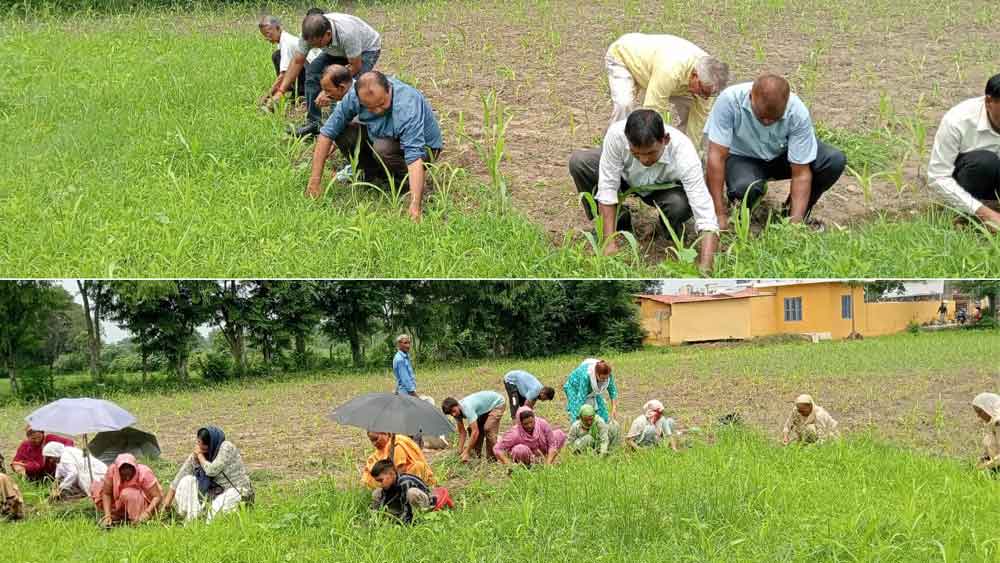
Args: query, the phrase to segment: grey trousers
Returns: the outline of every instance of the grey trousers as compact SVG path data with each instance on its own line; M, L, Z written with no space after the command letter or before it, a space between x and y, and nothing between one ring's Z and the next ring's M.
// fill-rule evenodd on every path
M661 210L676 234L680 237L684 223L693 216L685 191L681 188L658 191L638 196L645 204L656 207ZM573 152L569 160L569 172L574 181L578 193L589 193L596 195L599 173L599 166L602 149L598 147L589 149L581 149ZM622 209L616 227L617 231L632 231L631 218L627 210ZM584 204L584 210L589 220L595 219L588 205ZM619 189L623 192L631 187L623 180Z
M730 155L725 164L725 173L728 199L733 202L745 200L748 208L752 209L766 193L765 182L770 179L785 180L791 178L791 168L786 153L774 159L767 161L742 156ZM837 180L842 174L846 166L846 157L843 152L823 142L818 141L817 158L810 165L812 180L810 196L807 206L806 215L810 212L819 199Z

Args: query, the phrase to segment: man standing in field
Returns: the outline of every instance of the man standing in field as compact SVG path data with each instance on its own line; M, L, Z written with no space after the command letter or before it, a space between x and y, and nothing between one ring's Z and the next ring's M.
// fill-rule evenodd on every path
M707 182L722 230L728 227L729 212L726 197L732 202L743 200L751 210L766 192L766 181L770 179L791 179L790 194L785 204L789 220L794 223L805 221L816 202L840 177L846 165L846 158L843 152L818 140L808 110L798 96L791 93L788 81L778 75L764 74L754 81L731 86L719 94L704 130L708 137Z
M351 155L359 145L358 164L368 181L387 179L386 168L397 186L403 186L411 192L409 214L412 220L419 222L421 214L421 203L425 180L425 164L429 158L436 158L444 145L439 125L428 100L416 89L395 78L389 78L377 70L363 74L356 82L354 87L334 109L330 117L321 129L314 151L311 174L306 192L309 197L321 198L323 168L334 144L345 155Z
M1000 232L1000 213L988 206L986 202L996 203L1000 189L1000 73L988 79L984 96L969 99L957 105L945 114L936 133L928 167L929 183L938 193L945 204L961 212L977 216L991 232Z
M396 388L395 392L398 394L406 394L417 397L415 375L409 354L411 347L411 340L409 335L403 334L396 337L397 352L394 357L392 366L396 382Z
M700 141L702 128L711 106L709 99L725 88L729 77L728 65L687 40L671 35L652 35L630 32L616 40L608 49L605 60L613 106L611 123L625 120L632 110L637 86L645 91L643 106L663 114L672 107L679 120L679 128L696 142Z
M315 136L319 131L322 120L322 112L315 100L321 91L320 80L325 69L334 63L349 67L352 76L356 77L374 68L381 52L381 39L379 33L361 19L349 14L335 13L320 14L311 10L302 23L302 37L295 49L295 54L283 81L272 98L276 102L292 85L305 67L305 93L308 112L307 123L295 131L297 136ZM306 65L306 55L311 48L320 48L322 53Z
M684 223L694 215L697 232L704 233L700 243L698 266L704 272L711 271L717 246L719 225L712 199L706 186L700 160L692 141L677 129L666 125L658 112L643 108L630 113L627 120L615 123L608 129L601 147L577 150L570 157L569 170L579 193L593 193L602 223L606 255L618 252L615 232L631 230L631 219L628 209L619 210L621 192L637 187L637 194L643 202L657 208L678 237L682 236ZM594 220L591 209L585 202L583 208L589 219ZM663 185L669 183L680 184L664 190Z

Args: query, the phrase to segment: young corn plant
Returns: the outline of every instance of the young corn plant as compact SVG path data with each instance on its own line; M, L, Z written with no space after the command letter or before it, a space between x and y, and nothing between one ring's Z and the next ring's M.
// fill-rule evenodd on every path
M506 132L512 118L512 113L499 99L495 90L491 90L482 97L483 115L483 132L482 139L476 139L468 135L464 136L474 147L488 170L492 191L497 196L501 210L507 210L509 206L509 197L507 181L502 169L502 165L506 155Z
M673 244L670 250L675 256L678 261L687 264L694 264L697 259L698 254L697 245L701 242L702 235L700 235L689 245L685 244L683 228L681 233L675 232L670 222L660 207L657 206L656 209L672 240Z
M581 229L580 231L588 242L595 256L603 256L604 249L609 242L619 235L626 239L629 245L633 258L638 261L640 259L638 241L632 233L627 231L615 231L609 239L606 239L604 232L604 220L600 214L597 203L592 194L588 192L580 193L580 201L588 207L593 218L594 232L587 231ZM621 205L619 205L616 214L616 224L621 211Z

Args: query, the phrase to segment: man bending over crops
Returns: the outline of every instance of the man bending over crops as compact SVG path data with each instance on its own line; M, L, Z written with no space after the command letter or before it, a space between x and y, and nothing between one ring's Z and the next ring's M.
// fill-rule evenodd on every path
M358 149L358 165L368 180L388 179L387 170L394 185L411 191L409 214L412 220L419 222L421 213L421 201L425 180L425 163L429 158L436 158L443 147L443 140L437 119L427 99L416 89L395 78L389 78L377 70L363 74L356 82L354 87L335 108L320 132L313 155L312 171L306 194L317 199L323 194L322 175L325 163L334 144L346 156L351 157Z
M718 240L717 233L719 226L712 200L705 182L700 160L692 142L680 130L665 125L659 113L649 109L638 109L630 114L627 120L613 124L607 132L601 147L577 150L570 156L569 171L580 194L593 194L605 244L605 255L618 252L616 238L617 231L631 231L630 211L620 205L621 193L637 195L644 203L656 207L677 237L682 237L684 223L694 215L696 229L702 233L698 261L699 268L705 272L711 271ZM595 220L589 202L585 201L583 206L588 219Z
M283 29L277 17L264 15L258 19L258 27L260 32L269 42L279 46L272 54L272 61L277 77L267 94L267 98L273 98L282 84L295 56L299 38ZM294 96L297 98L305 95L305 73L300 73L294 85Z
M504 399L495 391L485 390L467 396L460 401L448 396L442 403L442 413L454 417L458 431L458 448L462 462L468 462L471 455L481 458L484 449L489 460L496 461L494 449L499 431L500 422L503 416L505 403Z
M707 182L722 229L728 228L729 211L724 195L732 202L743 201L751 210L766 192L766 181L770 179L791 179L790 194L785 204L785 210L791 223L804 222L819 199L840 177L846 165L846 158L843 152L817 139L809 112L801 100L791 92L787 79L771 74L764 74L754 81L731 86L721 93L712 110L705 128L709 143L707 163ZM821 227L816 221L809 221L815 227Z
M613 105L611 123L625 120L633 108L636 86L645 90L643 105L662 114L672 108L679 119L679 127L692 139L700 139L702 128L711 106L710 97L717 95L726 86L729 76L728 65L687 40L671 35L651 35L639 33L629 33L621 37L610 46L605 57L605 62Z
M363 20L352 15L337 13L322 14L312 9L302 23L302 38L296 46L296 53L283 82L274 96L275 100L279 99L291 86L305 66L305 92L308 112L307 123L296 131L296 136L315 136L319 131L322 119L321 109L316 102L321 89L320 80L324 70L333 63L348 66L355 77L374 68L381 51L381 39L379 33ZM320 48L322 53L306 65L306 55L311 48Z
M995 204L1000 197L997 192L1000 188L1000 74L995 74L987 83L984 96L968 99L954 107L945 114L936 133L928 167L929 182L937 191L945 204L962 212L977 216L989 230L995 232L1000 231L1000 214L985 203L991 201Z

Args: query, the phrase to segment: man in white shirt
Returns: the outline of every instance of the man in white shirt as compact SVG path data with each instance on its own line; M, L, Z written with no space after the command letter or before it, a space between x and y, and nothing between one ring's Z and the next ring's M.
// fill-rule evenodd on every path
M706 186L699 156L691 140L675 128L665 125L659 113L649 109L637 109L627 119L611 125L606 133L602 147L577 150L570 157L569 170L579 193L592 193L597 203L598 212L603 221L603 233L606 241L605 254L614 254L618 249L614 236L615 231L630 230L631 222L628 211L624 209L616 224L621 192L638 187L637 194L644 203L657 207L663 214L674 231L680 237L684 223L694 215L696 230L702 234L698 264L703 273L711 271L715 251L717 247L719 226L712 199ZM661 185L674 182L680 186L667 189L645 190L640 188ZM594 219L588 205L583 206L588 219Z
M945 204L961 212L977 216L989 230L1000 233L1000 213L984 204L984 201L997 201L1000 188L1000 73L991 77L987 83L984 96L970 99L960 103L945 114L936 133L928 167L929 184L938 191Z
M272 54L272 61L277 77L267 94L267 98L274 97L282 83L296 53L296 47L300 41L298 37L284 30L279 19L273 16L261 16L258 21L259 32L271 43L279 46ZM305 95L305 73L300 73L295 83L294 96L297 98Z
M308 117L305 125L296 130L295 135L309 137L317 135L322 124L322 109L315 102L321 91L320 79L325 69L332 64L339 64L348 67L355 78L374 69L381 52L381 35L364 21L352 15L340 13L330 13L322 14L310 9L302 24L302 37L296 47L296 52L285 78L275 95L275 100L288 90L301 72L305 71L305 90ZM321 49L321 54L307 64L306 55L313 48Z

